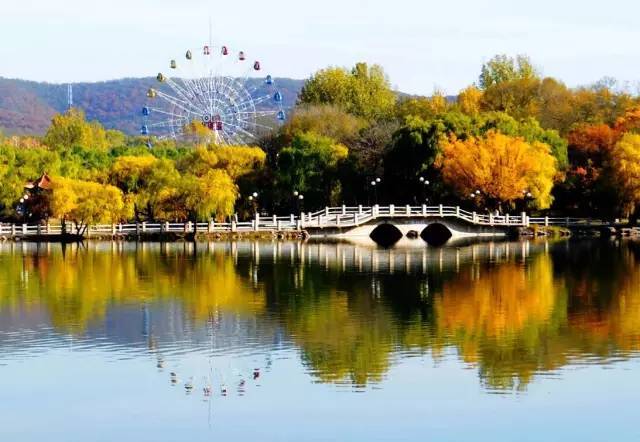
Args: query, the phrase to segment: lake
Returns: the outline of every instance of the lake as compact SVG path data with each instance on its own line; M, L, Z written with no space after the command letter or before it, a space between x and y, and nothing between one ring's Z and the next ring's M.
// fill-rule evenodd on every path
M91 242L81 246L10 243L0 244L0 440L5 441L286 441L640 441L637 406L640 393L640 242L573 240L476 243L386 249L345 243L273 242L140 244Z

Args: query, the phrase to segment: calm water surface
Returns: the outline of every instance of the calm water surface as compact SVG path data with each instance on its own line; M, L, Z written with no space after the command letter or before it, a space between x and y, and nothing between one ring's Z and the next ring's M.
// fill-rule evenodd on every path
M327 441L377 441L640 441L637 419L640 393L640 243L572 241L464 244L442 248L398 248L389 250L345 244L289 243L133 244L91 243L80 248L55 245L0 244L0 441L9 441Z

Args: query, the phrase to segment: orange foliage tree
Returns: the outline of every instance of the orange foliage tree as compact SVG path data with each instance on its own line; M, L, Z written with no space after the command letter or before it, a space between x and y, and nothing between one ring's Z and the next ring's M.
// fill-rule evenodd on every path
M524 193L530 193L536 208L548 208L552 201L551 192L557 171L556 162L548 145L540 142L528 143L521 138L510 137L491 130L484 138L471 137L465 140L459 140L454 137L442 143L443 155L439 162L441 166L444 181L451 186L464 198L479 189L482 193L481 198L490 205L499 207L505 204L509 205L522 198Z

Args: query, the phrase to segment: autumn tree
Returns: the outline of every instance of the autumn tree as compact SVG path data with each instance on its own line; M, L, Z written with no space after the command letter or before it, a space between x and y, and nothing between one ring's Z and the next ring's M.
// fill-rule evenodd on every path
M60 177L53 177L52 182L52 192L50 200L52 216L62 219L64 225L66 221L73 221L76 233L83 236L89 225L100 223L113 223L128 218L131 214L131 207L126 202L121 191L116 187L93 182L83 181Z
M424 120L434 118L448 110L449 104L446 96L442 90L435 90L433 94L429 97L408 98L398 101L396 108L396 116L402 120L404 120L410 116L422 118Z
M457 108L463 113L469 115L478 115L481 111L481 104L483 96L483 92L475 86L469 86L460 92L456 100Z
M324 104L335 105L353 115L369 119L381 117L389 115L396 101L395 93L391 89L389 81L382 67L378 65L369 66L365 63L358 63L351 71L347 69L334 67L321 70L312 76L304 85L299 95L299 104Z
M304 105L298 106L294 109L287 122L282 127L281 132L284 137L283 142L287 144L291 142L296 135L307 132L313 132L320 135L332 138L342 143L347 144L353 143L358 137L360 131L366 126L366 122L361 118L348 113L338 106L334 104Z
M626 133L622 138L613 148L611 152L611 163L614 183L619 192L619 194L622 204L622 211L627 216L632 215L637 219L638 206L640 205L640 134Z
M445 182L454 188L461 197L466 198L480 189L481 199L491 206L506 207L524 198L527 193L531 193L534 206L540 209L548 208L552 201L551 192L557 170L555 160L548 145L539 142L529 143L521 138L515 138L491 130L483 138L471 137L463 141L453 137L442 144L443 156L441 161L442 175Z
M102 126L96 122L87 122L84 113L80 110L73 108L63 114L59 114L53 117L51 125L45 134L44 141L47 146L58 148L80 146L93 149L106 149L109 145L106 132Z

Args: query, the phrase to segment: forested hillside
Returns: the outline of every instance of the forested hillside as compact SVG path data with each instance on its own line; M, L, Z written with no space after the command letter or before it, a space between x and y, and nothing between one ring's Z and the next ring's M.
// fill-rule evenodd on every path
M36 135L43 134L49 125L54 114L65 110L67 106L67 85L0 78L0 129L7 134L27 134ZM140 111L146 101L145 93L149 87L158 85L155 78L130 78L105 82L87 83L78 83L73 85L74 106L83 110L89 120L97 120L108 129L118 129L128 134L136 134L140 126ZM303 80L283 79L276 79L277 88L283 93L283 103L285 107L292 107L303 84ZM256 95L263 95L260 87L262 80L254 79L257 88Z

